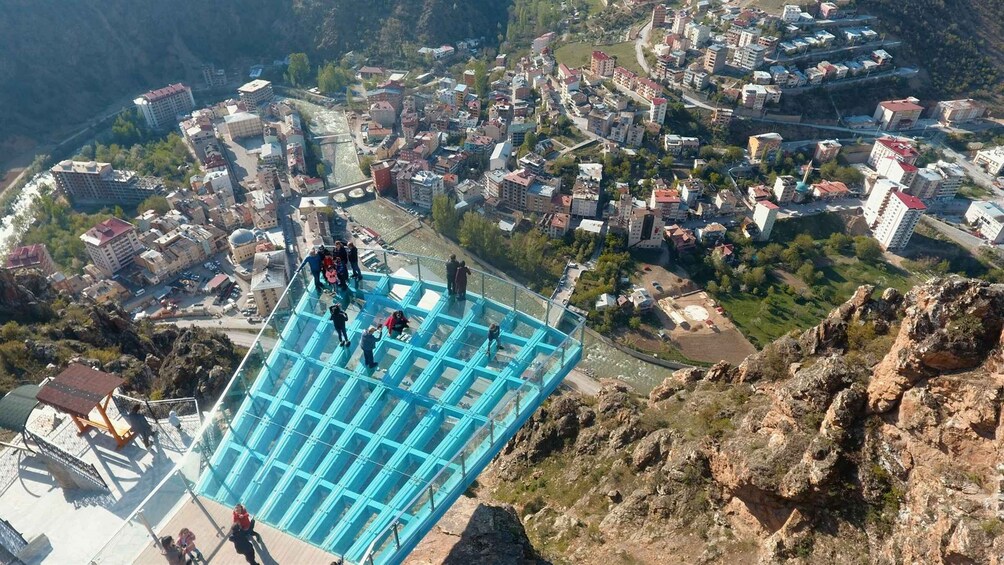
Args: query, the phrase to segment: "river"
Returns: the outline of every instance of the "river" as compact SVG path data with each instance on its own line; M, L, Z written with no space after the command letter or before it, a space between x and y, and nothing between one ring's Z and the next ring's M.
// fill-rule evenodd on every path
M0 221L0 257L6 257L9 250L16 246L29 226L29 215L35 202L41 194L41 188L45 185L52 186L53 182L51 173L43 172L32 178L21 190L14 202L12 214L3 217Z

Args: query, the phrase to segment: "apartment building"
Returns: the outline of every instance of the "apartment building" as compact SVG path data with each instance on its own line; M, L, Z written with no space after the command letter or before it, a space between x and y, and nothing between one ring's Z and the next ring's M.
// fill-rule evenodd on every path
M240 99L248 110L254 110L259 107L271 103L274 97L274 94L271 82L260 79L249 82L237 89Z
M756 43L737 49L733 62L736 67L746 71L754 71L761 67L764 63L766 55L766 48Z
M748 139L748 155L751 162L772 161L780 152L783 139L781 135L773 132L750 136Z
M775 204L767 200L757 201L754 209L753 220L759 229L758 241L767 241L769 240L779 207Z
M628 223L628 247L639 249L656 249L661 247L664 239L663 234L665 225L660 214L642 207L637 207L631 211Z
M838 156L842 146L837 140L824 140L817 142L813 157L813 161L817 164L821 164L833 160Z
M986 107L982 104L972 99L942 101L938 103L934 111L934 116L941 124L954 127L956 125L970 122L978 119L982 117L986 111Z
M971 203L965 214L965 218L966 222L975 227L983 237L987 239L991 244L997 244L1004 243L1004 209L998 204L994 202L982 201L977 201Z
M135 105L151 129L158 130L164 130L172 128L177 125L179 116L191 113L195 108L195 104L190 87L180 83L175 83L159 89L149 91L133 101Z
M44 244L33 244L15 248L8 253L5 265L6 269L13 272L36 269L46 275L50 275L56 272L56 267L48 250Z
M649 121L661 125L664 123L667 114L668 104L667 99L660 97L656 97L652 99L649 111Z
M147 198L160 192L162 187L155 179L142 177L133 171L115 170L110 163L84 162L65 160L52 167L50 171L53 175L57 189L61 192L75 205L121 205L126 206L138 204Z
M283 292L289 281L288 265L284 251L257 252L254 256L250 289L254 298L257 312L260 317L267 317L280 303ZM285 302L281 302L282 307L286 306Z
M790 175L781 175L776 178L773 189L773 193L776 201L780 204L786 204L793 200L797 183L796 178Z
M885 250L900 250L906 247L914 232L916 225L926 208L919 198L903 192L895 191L888 193L887 202L882 213L879 217L876 225L873 229L874 236Z
M908 129L914 126L919 119L924 108L918 104L919 100L912 97L906 99L885 101L879 103L874 113L873 118L880 129L892 131L903 129Z
M277 205L274 199L273 191L257 190L253 190L246 193L246 200L251 209L253 226L261 230L268 230L278 226Z
M261 136L263 132L263 125L259 116L246 112L239 112L224 117L224 126L226 133L230 139L235 141L246 138Z
M135 258L143 249L134 225L114 217L96 225L80 236L94 265L109 276L114 274L134 263Z
M649 209L660 214L659 215L664 221L673 223L686 220L689 209L685 201L683 201L678 190L666 189L654 189L650 195L648 202Z
M997 147L979 150L973 160L974 165L984 167L988 174L995 175L1000 175L1004 167L1004 146L997 146Z
M716 74L723 70L727 63L727 56L728 50L726 46L721 44L713 44L706 49L703 65L704 70L710 74Z
M413 175L410 182L411 188L411 202L420 207L427 209L431 209L433 200L436 196L444 194L443 176L432 171L424 170L420 170Z
M696 154L700 146L699 138L693 137L685 137L674 134L666 134L663 139L664 150L669 154L675 156L689 155Z
M573 217L593 218L597 217L599 213L600 193L599 183L591 180L579 178L575 183L572 191L572 195L570 212Z
M889 136L885 136L876 140L873 146L867 162L870 167L876 169L883 158L888 157L893 157L898 160L913 165L919 157L919 153L907 139Z
M598 76L607 77L612 77L613 75L616 64L616 59L599 50L594 50L591 55L590 68L591 73Z
M689 42L692 48L699 48L710 39L711 33L711 29L707 26L691 21L685 27L684 35Z
M520 169L509 173L504 176L501 188L500 200L514 210L521 211L525 210L527 205L527 195L529 188L533 185L537 177L525 169Z

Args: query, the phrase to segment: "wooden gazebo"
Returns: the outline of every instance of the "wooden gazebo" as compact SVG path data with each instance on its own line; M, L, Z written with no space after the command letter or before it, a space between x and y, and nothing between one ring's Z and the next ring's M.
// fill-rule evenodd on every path
M80 436L92 427L104 430L114 438L119 449L128 444L137 435L124 421L117 425L113 423L107 412L114 390L124 383L123 378L78 364L72 364L40 389L37 395L37 400L69 415L78 428Z

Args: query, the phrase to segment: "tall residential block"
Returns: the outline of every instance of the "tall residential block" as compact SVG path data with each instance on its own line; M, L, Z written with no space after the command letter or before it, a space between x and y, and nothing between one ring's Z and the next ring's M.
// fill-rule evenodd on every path
M134 205L159 192L160 186L154 179L140 177L133 171L120 171L113 169L110 163L82 162L66 160L59 163L50 169L58 189L75 205Z
M104 272L111 275L132 264L135 258L143 249L133 225L120 219L113 217L95 226L80 236L93 263Z
M180 83L175 83L159 89L149 91L133 101L150 128L156 130L165 130L177 126L179 116L191 113L195 108L195 104L190 87Z
M763 200L756 203L754 210L753 219L760 231L759 241L768 241L778 212L778 206L767 200Z
M265 80L257 79L245 84L238 89L240 100L245 103L247 110L253 111L258 107L270 103L274 96L273 90L271 82Z

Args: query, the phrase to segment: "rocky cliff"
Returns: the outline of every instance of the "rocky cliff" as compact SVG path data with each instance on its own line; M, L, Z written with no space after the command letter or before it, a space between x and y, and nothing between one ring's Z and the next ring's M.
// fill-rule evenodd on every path
M1001 406L1004 401L1004 335L1004 285L955 278L930 281L903 296L891 289L876 297L873 287L864 287L815 328L778 340L736 367L721 363L708 370L678 370L644 399L620 383L606 382L596 399L566 393L551 400L535 414L484 475L481 496L515 505L530 537L546 558L559 562L701 562L1000 563L1004 554L1004 525L1001 521Z
M56 373L72 360L121 375L126 379L126 392L140 396L169 398L187 396L212 399L216 397L240 361L240 353L225 335L196 328L181 329L170 325L156 326L149 323L135 324L126 312L115 306L71 301L53 292L43 277L35 272L15 275L0 269L0 355L0 396L17 384L37 382Z

